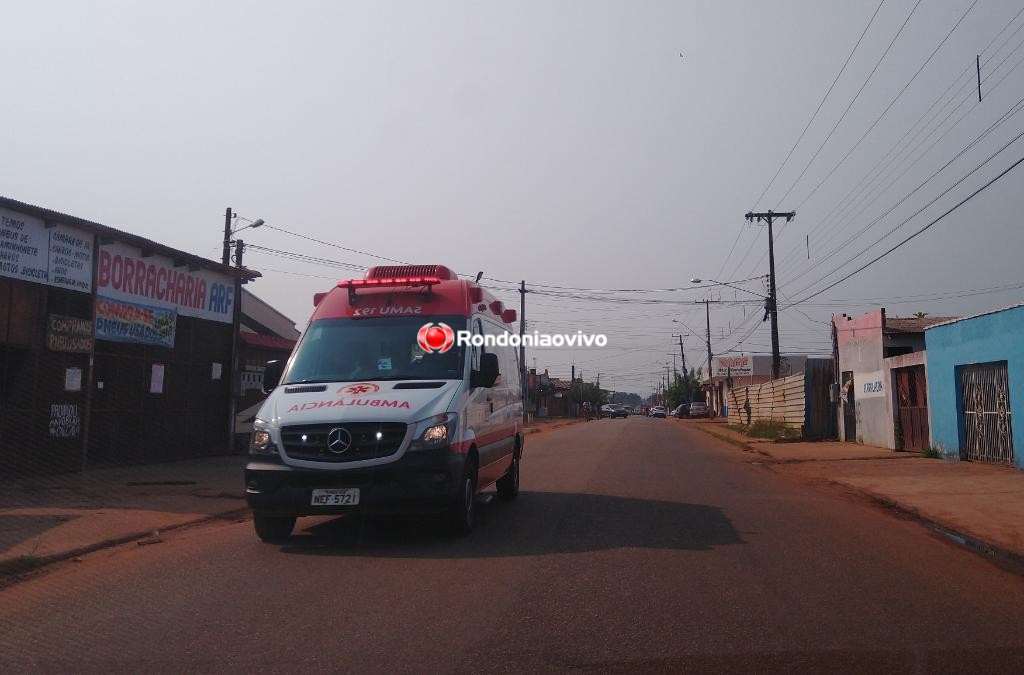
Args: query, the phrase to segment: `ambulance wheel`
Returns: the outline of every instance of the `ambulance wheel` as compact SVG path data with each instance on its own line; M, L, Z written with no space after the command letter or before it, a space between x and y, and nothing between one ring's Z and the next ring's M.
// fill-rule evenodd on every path
M258 514L254 514L254 527L257 535L261 541L268 543L281 543L287 540L293 531L296 521L296 517L290 517L270 516Z
M519 493L520 473L520 460L517 452L514 452L512 462L506 474L496 482L497 494L500 499L508 501L516 499Z
M475 463L468 461L460 481L459 488L455 499L447 514L450 527L453 533L457 535L465 535L472 531L475 521L476 506L475 501L477 476Z

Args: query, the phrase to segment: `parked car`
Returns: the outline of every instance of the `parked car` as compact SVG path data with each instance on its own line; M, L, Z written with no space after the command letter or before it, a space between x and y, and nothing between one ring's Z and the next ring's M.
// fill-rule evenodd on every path
M698 402L694 401L689 406L688 413L688 417L708 417L708 408L704 402Z
M665 407L661 406L655 406L650 409L649 417L656 418L666 418L666 411Z
M688 414L688 404L683 403L674 408L671 413L672 416L680 419L685 418Z
M619 417L625 418L628 416L628 412L622 407L616 404L606 404L602 406L602 416L614 418Z

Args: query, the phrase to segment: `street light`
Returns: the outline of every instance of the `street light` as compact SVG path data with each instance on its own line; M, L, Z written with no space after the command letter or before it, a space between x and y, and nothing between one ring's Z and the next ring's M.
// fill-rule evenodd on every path
M734 285L728 282L723 282L711 279L707 279L706 281L716 285L719 285L728 287L745 292L767 300L769 296L751 291L747 289ZM702 283L706 280L696 277L691 279L689 283L696 284Z
M266 222L262 219L251 221L248 225L232 230L232 221L238 214L233 214L232 209L228 207L225 213L225 222L223 236L222 263L225 267L230 264L230 248L232 243L231 238L232 235L245 229L261 227Z
M708 279L712 283L725 286L746 292L761 298L765 301L765 313L763 321L772 320L772 379L778 379L781 359L778 341L778 331L776 306L773 277L772 278L770 295L764 295L724 282ZM709 369L711 360L710 339L710 325L708 319L708 355ZM702 279L696 277L689 280L695 284L701 283Z

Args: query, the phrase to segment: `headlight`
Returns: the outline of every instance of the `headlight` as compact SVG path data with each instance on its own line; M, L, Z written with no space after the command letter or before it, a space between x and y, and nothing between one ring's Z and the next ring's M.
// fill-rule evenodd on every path
M457 415L453 413L445 413L420 421L416 425L410 450L419 450L444 447L453 442L457 423Z
M249 454L254 455L277 455L278 451L268 430L256 427L253 432L250 441Z

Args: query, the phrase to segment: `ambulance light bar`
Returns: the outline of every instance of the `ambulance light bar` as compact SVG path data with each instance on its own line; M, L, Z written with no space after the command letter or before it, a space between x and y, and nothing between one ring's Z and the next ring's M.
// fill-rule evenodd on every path
M429 287L440 283L441 279L436 276L412 276L408 277L379 278L343 280L337 283L338 287L353 290L360 288L389 287L402 286L425 286Z

